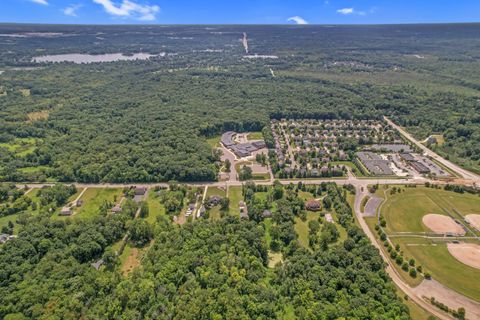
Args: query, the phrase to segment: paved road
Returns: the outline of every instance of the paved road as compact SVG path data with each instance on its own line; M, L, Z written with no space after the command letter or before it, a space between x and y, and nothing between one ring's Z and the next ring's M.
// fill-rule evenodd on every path
M387 185L423 184L428 181L429 182L439 184L447 183L443 181L433 181L426 178L418 177L407 179L360 179L352 175L350 170L347 179L301 179L281 180L280 182L285 185L292 183L295 184L301 181L305 184L319 184L323 182L333 182L339 185L352 184L356 189L356 194L354 207L354 211L363 230L374 246L378 248L382 257L387 264L386 271L401 290L407 295L416 303L436 316L440 319L452 319L451 317L443 313L422 298L425 293L432 293L433 288L427 287L434 285L435 289L439 292L439 300L447 304L451 302L456 306L460 304L465 306L468 315L480 315L480 305L446 287L437 285L433 282L428 282L424 285L425 281L419 286L415 288L411 287L404 282L395 269L388 265L388 259L383 252L363 218L360 209L361 199L368 193L367 186L372 184ZM441 157L427 148L400 127L395 124L387 118L384 118L388 123L421 149L428 155L452 170L458 172L465 180L454 182L455 183L473 185L480 185L480 177L460 167ZM83 188L120 188L133 185L150 188L157 186L167 187L168 183L134 184L136 183L114 184L110 183L100 184L91 184L73 183L75 186ZM187 183L187 185L195 186L214 187L223 187L240 186L244 183L236 180L236 174L232 159L232 169L230 181L222 182L201 182ZM17 187L21 188L25 185L30 188L37 187L50 186L54 184L48 183L33 184L31 183L23 184L17 183ZM273 176L268 180L255 182L260 185L270 185L273 181ZM236 157L228 149L222 148L226 157ZM444 301L441 299L447 297L452 297L451 301ZM288 141L289 151L291 150Z
M452 170L458 173L465 179L471 180L477 184L480 184L480 176L468 171L453 163L443 158L433 151L428 148L417 140L410 134L401 127L396 124L386 117L384 117L385 121L390 125L397 130L406 138L413 143L418 147L426 154L442 164Z

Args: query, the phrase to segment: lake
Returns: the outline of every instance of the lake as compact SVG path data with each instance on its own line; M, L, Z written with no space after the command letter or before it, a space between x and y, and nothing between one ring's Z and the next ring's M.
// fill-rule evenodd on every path
M33 57L31 61L39 63L46 62L71 62L79 64L84 63L112 62L116 61L127 60L145 60L158 55L154 55L145 53L138 53L131 55L125 55L121 53L101 54L97 55L86 54L82 54L72 53L74 54L69 54L49 55Z

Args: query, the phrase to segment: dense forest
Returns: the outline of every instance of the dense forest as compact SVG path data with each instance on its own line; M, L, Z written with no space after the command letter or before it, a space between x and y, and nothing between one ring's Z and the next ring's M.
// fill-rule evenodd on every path
M305 187L301 185L283 187L278 183L271 187L258 187L249 183L244 190L244 198L252 209L252 220L242 220L228 214L219 220L201 219L181 226L173 224L167 216L158 216L152 226L143 218L156 213L151 211L135 220L126 212L116 215L99 214L96 218L85 220L72 219L62 220L49 219L48 211L30 219L20 230L18 237L0 247L0 318L11 319L272 319L410 319L408 309L396 295L395 288L384 271L384 264L377 251L354 223L352 212L344 197L352 190L331 184ZM119 261L112 248L128 228L133 235L133 229L142 224L153 231L153 243L149 245L139 267L126 277L119 271ZM324 207L338 215L339 225L315 222L310 223L310 244L307 248L299 244L292 222L296 218L305 214L298 192L310 192L324 196ZM271 207L274 202L276 207L271 218L264 218L254 212L264 207ZM283 257L275 266L269 265L269 254L273 250ZM105 263L98 270L90 264L101 259ZM257 199L257 191L269 194L265 200ZM346 231L340 239L338 228ZM169 192L176 192L183 189L179 186Z
M216 155L207 144L207 138L218 135L227 130L261 131L272 118L290 117L379 119L386 114L422 139L432 134L442 135L444 142L431 147L473 171L480 172L480 109L479 66L480 24L443 25L302 27L295 26L43 26L0 25L0 181L77 181L81 182L186 181L209 181L217 179ZM32 57L50 54L81 53L96 54L118 52L129 54L147 52L158 56L145 60L85 64L32 62ZM247 58L240 40L243 32L248 33L250 53L260 56Z

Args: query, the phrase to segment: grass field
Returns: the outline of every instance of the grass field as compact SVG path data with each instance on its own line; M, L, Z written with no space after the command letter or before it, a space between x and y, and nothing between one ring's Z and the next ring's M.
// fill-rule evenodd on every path
M207 191L206 198L207 199L212 196L216 195L222 197L222 198L226 196L225 194L225 190L218 187L208 187ZM216 220L220 219L221 216L220 211L220 206L215 206L209 210L210 218L211 219Z
M440 282L450 288L475 300L480 301L480 286L477 284L480 277L480 270L468 266L455 259L448 251L446 244L442 243L434 243L428 240L418 239L395 238L392 243L399 244L402 250L406 256L413 257L418 263L422 265L425 272L429 272L432 276L432 278Z
M429 231L422 223L422 217L428 213L445 214L449 213L461 220L462 215L480 212L480 197L466 193L462 194L449 191L423 187L415 188L401 188L405 191L391 195L387 191L387 200L381 209L382 213L387 221L386 234L393 232L416 232ZM423 238L401 237L390 237L390 241L395 245L398 244L407 259L414 258L417 265L422 265L423 271L431 274L433 278L448 287L475 300L480 301L480 287L477 280L480 276L480 270L468 266L455 259L448 251L446 243ZM395 263L391 262L405 281L412 286L418 285L421 281L421 277L412 278ZM365 219L372 231L376 234L374 227L377 222L376 218ZM455 216L457 211L460 216Z
M423 279L424 278L420 275L416 275L418 276L416 278L412 278L408 273L401 269L401 266L400 266L389 258L390 261L390 265L392 265L403 280L404 282L413 287L414 287L420 284ZM389 255L379 238L377 233L374 228L377 223L377 218L375 217L364 217L365 221L374 235L377 240L380 244L382 249L387 256L389 256ZM422 262L418 261L417 264L422 265Z
M308 237L309 233L309 229L308 225L309 221L312 221L318 219L319 215L319 213L315 213L310 211L307 211L307 217L305 221L302 221L299 217L295 217L295 224L294 228L298 236L299 243L305 248L309 248L309 242Z
M263 140L263 136L262 132L252 132L248 133L248 137L247 135L248 140Z
M228 188L228 197L230 201L229 206L229 213L230 215L239 216L240 212L239 205L239 201L243 200L242 189L242 187L238 186L233 186Z
M88 188L82 196L83 204L80 208L76 209L74 217L77 218L91 218L98 215L100 206L106 201L114 202L114 198L120 199L122 191L122 189L118 188Z
M206 140L207 142L210 146L212 148L220 147L220 142L221 136L219 135L217 136L216 136L209 138Z
M165 215L166 213L165 207L160 203L160 198L159 200L158 196L155 191L151 190L150 190L147 197L146 201L148 205L149 211L149 213L146 219L150 224L154 224L156 221L157 217Z
M28 120L30 122L48 119L50 111L48 110L41 110L43 111L32 112L27 114Z
M387 233L394 232L426 232L430 231L422 222L422 217L427 214L431 213L447 215L447 212L454 214L454 209L463 216L472 213L480 214L480 197L466 193L464 194L441 190L423 187L405 188L403 192L392 195L388 195L388 199L380 209L387 221L387 225L386 229Z

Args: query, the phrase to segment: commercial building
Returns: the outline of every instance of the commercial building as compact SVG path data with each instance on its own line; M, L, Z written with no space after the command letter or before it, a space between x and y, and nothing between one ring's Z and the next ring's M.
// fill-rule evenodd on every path
M241 158L251 156L253 152L254 152L266 147L265 141L255 141L243 143L236 143L234 140L235 132L230 131L224 133L221 138L221 142L225 147L229 149L237 156Z
M371 174L378 175L391 175L395 174L389 165L390 161L382 159L380 156L372 152L358 152L357 157L364 166Z

